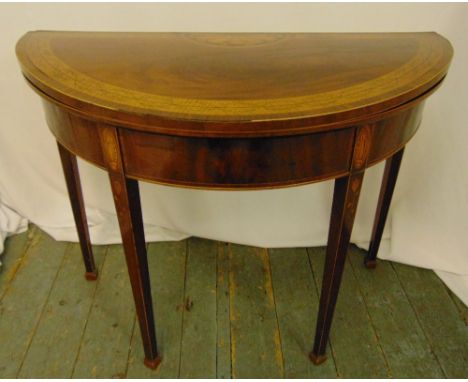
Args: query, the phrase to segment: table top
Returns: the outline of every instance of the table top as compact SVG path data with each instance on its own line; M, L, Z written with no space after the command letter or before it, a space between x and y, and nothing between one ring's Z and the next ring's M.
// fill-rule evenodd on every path
M447 72L453 52L450 42L434 32L414 33L157 33L36 31L25 34L17 44L16 51L25 77L36 89L60 104L94 119L118 123L131 128L175 135L200 136L260 136L289 135L335 128L384 112L415 99L437 85Z

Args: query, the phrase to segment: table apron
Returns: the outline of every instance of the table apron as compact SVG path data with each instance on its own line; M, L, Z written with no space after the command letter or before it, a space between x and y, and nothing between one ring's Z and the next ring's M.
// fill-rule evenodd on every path
M116 130L120 147L118 154L121 158L125 174L129 178L170 185L195 188L236 189L272 188L303 184L341 177L352 172L351 159L356 143L356 130L367 125L371 132L363 143L370 146L366 166L372 165L391 156L408 142L419 127L423 106L423 101L410 108L403 109L374 122L335 130L299 135L278 137L236 138L189 137L175 136L132 130L117 126L108 125L78 116L43 98L47 124L57 140L72 153L104 169L108 169L103 154L103 142L99 131L109 127Z

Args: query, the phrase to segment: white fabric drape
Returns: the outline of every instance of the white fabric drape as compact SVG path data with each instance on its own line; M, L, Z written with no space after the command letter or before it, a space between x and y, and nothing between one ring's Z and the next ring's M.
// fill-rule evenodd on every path
M59 240L77 240L74 225L55 143L45 124L39 99L23 81L14 53L14 44L26 30L43 29L79 30L212 31L436 31L449 38L455 48L455 55L449 75L441 89L428 99L421 129L405 150L400 176L379 257L432 269L467 303L468 299L468 120L467 116L468 90L468 6L464 4L166 4L0 4L0 90L0 222L1 240L8 233L24 229L26 217ZM146 184L141 185L147 240L176 240L192 235L226 241L270 247L307 246L326 244L333 183L325 183L268 191L243 191L237 192L190 190ZM111 243L120 241L107 176L100 170L80 161L80 168L93 243ZM359 205L352 241L366 248L369 239L383 167L379 164L367 171Z
M26 231L28 223L27 219L19 215L2 202L0 197L0 254L3 252L4 248L3 244L5 239L10 235L15 234ZM0 258L0 270L2 265L1 256Z

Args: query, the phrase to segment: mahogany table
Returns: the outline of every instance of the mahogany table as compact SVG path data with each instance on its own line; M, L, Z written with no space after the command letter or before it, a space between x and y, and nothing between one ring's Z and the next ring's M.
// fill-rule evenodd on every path
M364 33L358 34L254 33L115 33L37 31L25 34L17 44L16 51L25 79L42 98L48 125L57 141L80 242L88 280L96 279L97 273L91 248L76 158L81 157L108 172L118 217L145 353L145 365L155 369L161 361L157 346L138 184L140 180L175 186L217 189L262 189L289 186L334 179L335 184L326 258L314 346L309 358L317 365L326 359L325 351L365 169L384 159L386 163L370 246L365 264L369 268L375 267L376 258L405 146L418 129L425 99L440 85L446 74L453 54L450 42L435 33Z

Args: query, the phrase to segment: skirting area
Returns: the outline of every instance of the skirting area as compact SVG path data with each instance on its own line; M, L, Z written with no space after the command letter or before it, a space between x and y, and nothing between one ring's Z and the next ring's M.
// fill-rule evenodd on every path
M78 244L55 241L35 226L31 226L28 232L6 239L3 270L0 274L0 377L74 378L243 377L261 378L394 377L405 378L468 377L468 310L444 285L432 271L381 261L374 271L361 266L364 252L353 246L350 250L331 334L327 362L315 367L306 357L312 345L324 257L324 248L263 249L194 238L178 242L149 243L148 249L159 344L164 360L156 372L144 367L141 341L121 245L95 246L94 250L100 273L97 282L86 281Z

